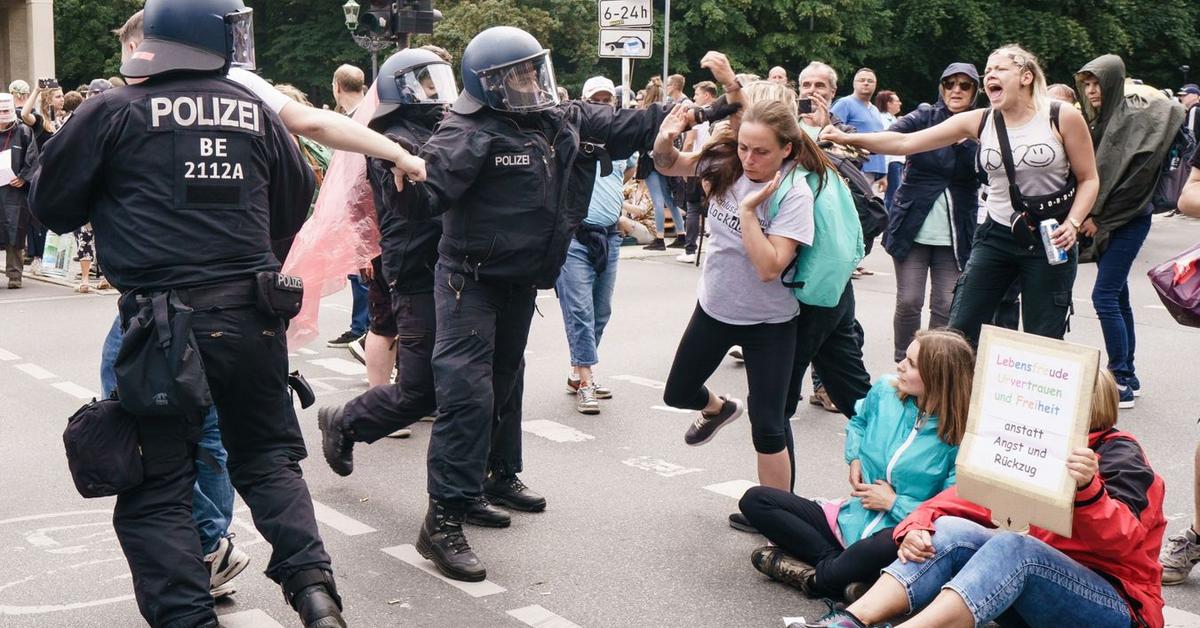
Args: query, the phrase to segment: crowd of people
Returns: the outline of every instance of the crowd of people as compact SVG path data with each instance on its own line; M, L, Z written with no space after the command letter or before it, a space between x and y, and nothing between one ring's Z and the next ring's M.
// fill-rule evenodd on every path
M1015 44L993 50L981 74L972 62L950 63L933 86L937 97L909 112L869 67L854 72L850 93L838 99L838 73L814 60L793 80L781 66L759 77L737 73L725 55L711 51L699 64L713 79L696 82L689 99L683 74L653 80L624 108L622 91L603 75L586 80L578 100L564 100L542 43L520 29L495 26L475 36L458 61L436 46L402 50L386 60L371 91L362 70L342 65L330 83L338 111L313 108L301 92L257 77L232 32L250 13L239 0L196 0L222 24L217 38L151 1L116 32L122 46L122 75L65 94L53 79L14 82L0 98L0 151L11 151L12 180L0 188L0 224L10 288L20 288L26 261L36 273L47 227L77 234L83 293L100 261L123 296L101 359L105 395L133 416L146 478L118 494L115 522L144 618L151 626L215 627L212 602L250 562L228 533L235 487L274 550L266 571L307 626L344 626L338 593L298 465L305 448L288 389L284 328L300 309L294 288L321 242L322 211L369 225L372 241L335 269L354 284L351 328L327 344L347 348L367 366L369 389L345 404L322 406L317 413L323 459L341 477L354 473L354 445L407 435L413 422L434 419L428 454L428 508L415 547L450 579L479 582L488 574L463 526L508 527L512 511L541 512L548 500L520 480L524 357L537 289L556 289L569 349L566 385L580 414L597 415L615 391L599 382L600 343L612 313L621 246L640 240L650 250L680 249L677 261L698 265L697 302L679 343L663 392L665 404L697 412L683 439L699 447L748 413L760 485L744 494L728 524L769 540L749 557L754 569L811 597L832 598L829 613L806 626L860 627L907 615L911 625L1163 625L1161 585L1183 582L1200 558L1197 523L1164 541L1163 486L1133 435L1115 426L1140 393L1128 275L1157 211L1200 215L1200 157L1194 153L1200 87L1186 85L1173 96L1131 87L1121 57L1106 54L1079 68L1071 85L1048 85L1036 55ZM1034 527L1027 535L995 530L989 510L957 496L954 462L965 431L980 327L993 323L1060 340L1067 334L1077 268L1082 261L1099 265L1092 298L1104 335L1107 363L1096 378L1087 446L1072 451L1065 465L1077 488L1071 539ZM152 95L185 91L244 101L256 121L205 128L260 185L201 190L171 165L112 164L107 145L156 146L161 123L177 132L198 120L144 105ZM171 406L184 430L140 414L136 344L186 311L207 334L190 340L208 373L179 384L204 388L193 405ZM810 400L847 417L848 498L826 503L797 495L793 425L807 373L814 382ZM872 378L863 362L865 335L855 313L854 285L877 232L895 267L894 372ZM232 233L210 212L180 212L179 224L159 224L169 238L206 238L215 246L169 259L131 253L139 242L127 223L170 207L246 210L259 217L254 233ZM745 364L749 401L713 393L705 384L731 349ZM354 180L332 178L331 149L361 155ZM267 338L253 360L238 360L225 334ZM319 188L365 191L353 208L321 205ZM887 209L884 225L859 205L877 196ZM178 178L185 192L160 194L156 178ZM112 110L139 122L115 127L101 115ZM1039 222L1058 221L1044 243ZM264 163L245 159L252 144Z

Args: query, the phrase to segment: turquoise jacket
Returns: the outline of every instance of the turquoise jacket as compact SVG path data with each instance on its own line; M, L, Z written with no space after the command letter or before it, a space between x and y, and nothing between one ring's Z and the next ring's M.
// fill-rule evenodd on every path
M938 417L929 415L918 425L919 412L914 399L900 400L893 376L885 376L878 379L865 397L856 404L856 415L850 420L846 431L845 460L849 463L856 459L861 461L863 482L869 484L881 479L889 483L897 494L892 510L887 512L871 511L864 508L859 498L851 497L839 509L837 520L840 533L847 546L880 530L895 526L920 504L955 483L955 463L958 447L947 444L937 437Z

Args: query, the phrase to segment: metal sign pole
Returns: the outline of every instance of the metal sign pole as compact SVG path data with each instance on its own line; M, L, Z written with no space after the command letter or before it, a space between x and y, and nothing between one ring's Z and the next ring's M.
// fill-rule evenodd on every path
M664 21L663 60L662 83L663 83L662 96L662 102L666 102L667 98L667 85L669 73L669 40L670 34L671 4L670 0L666 0L665 4Z
M622 102L619 105L621 109L628 108L632 96L631 92L632 78L632 62L630 58L626 57L621 59Z

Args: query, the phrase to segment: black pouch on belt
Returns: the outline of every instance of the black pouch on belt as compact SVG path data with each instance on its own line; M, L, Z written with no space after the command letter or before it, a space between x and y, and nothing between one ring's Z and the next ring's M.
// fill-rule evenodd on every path
M143 482L143 465L136 420L115 398L98 401L94 400L83 406L69 418L63 437L69 469L77 491L85 498L104 497L116 495L136 487Z
M174 292L160 292L147 297L131 293L122 297L122 316L127 322L120 349L114 366L121 405L128 411L138 416L203 416L212 404L211 396L198 346L192 330L192 309L182 303Z
M269 316L277 316L289 321L300 312L303 300L303 282L300 277L287 275L271 271L264 271L256 274L256 304L259 310Z

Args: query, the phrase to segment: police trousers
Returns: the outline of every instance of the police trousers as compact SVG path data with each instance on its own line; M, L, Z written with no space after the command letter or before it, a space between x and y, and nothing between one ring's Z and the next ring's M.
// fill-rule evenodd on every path
M848 418L853 416L855 403L864 397L871 387L871 380L864 364L862 349L864 341L863 329L856 319L854 294L852 285L849 281L837 305L831 308L812 306L802 303L797 320L796 347L790 385L785 405L785 416L790 417L795 414L800 398L805 373L810 363L837 408Z
M433 499L461 506L481 495L485 474L509 475L521 472L521 422L525 349L535 304L536 287L477 278L450 270L440 261L435 270L435 299L437 326L432 360L439 416L433 426L428 452L428 492Z
M330 571L330 561L319 535L309 492L298 464L307 454L287 385L287 353L284 321L253 308L253 282L233 282L214 287L177 291L182 301L195 310L192 322L210 390L219 415L221 436L228 453L228 472L233 485L249 507L256 528L273 547L265 575L280 583L299 571L314 568ZM114 515L115 531L131 570L136 600L143 616L152 627L189 628L215 617L209 592L210 574L203 562L199 537L192 513L196 445L199 440L202 417L137 417L145 475L144 484L117 497ZM121 311L123 324L136 312Z
M344 419L349 435L354 441L371 443L436 412L437 403L432 366L432 358L436 325L436 314L433 292L418 294L392 294L391 299L397 330L397 363L398 377L395 383L376 386L348 402L344 410Z

